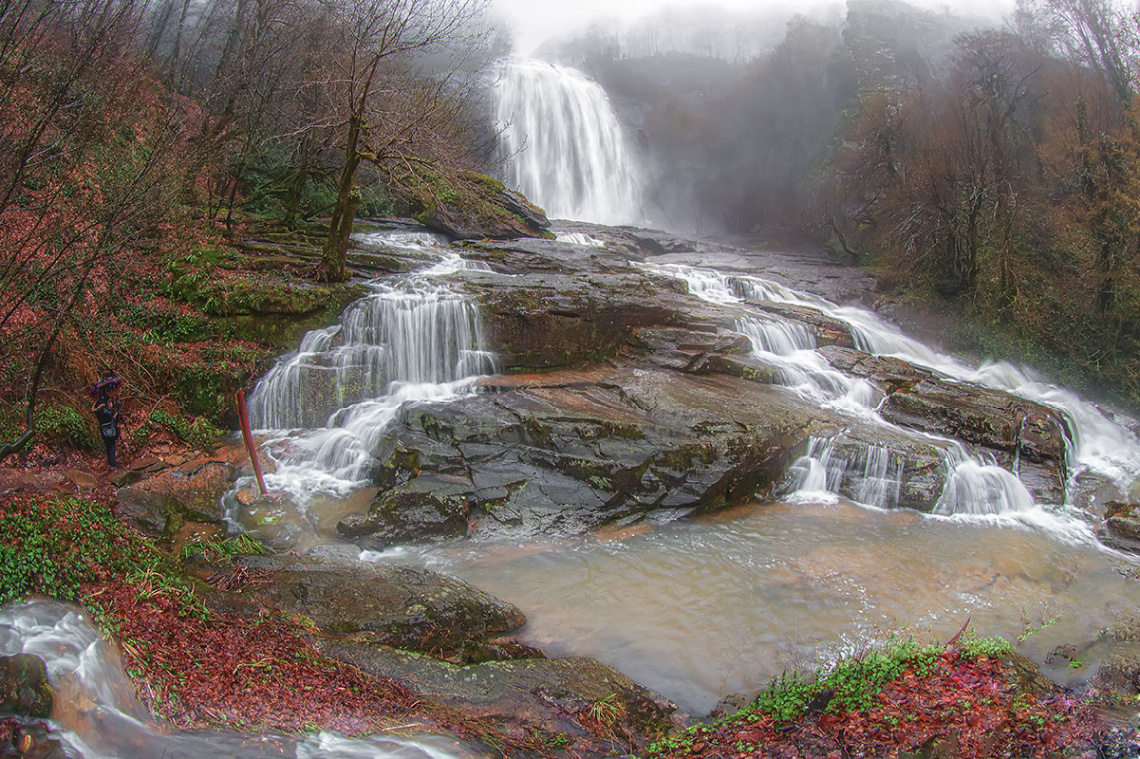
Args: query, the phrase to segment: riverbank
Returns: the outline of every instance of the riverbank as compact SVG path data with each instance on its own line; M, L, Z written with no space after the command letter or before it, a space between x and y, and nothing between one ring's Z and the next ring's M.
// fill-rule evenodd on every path
M60 496L17 496L6 501L0 512L4 534L23 538L18 547L5 541L4 587L78 599L117 645L136 692L152 715L164 724L186 730L220 728L252 735L269 732L295 734L333 730L346 734L418 735L439 732L465 740L477 755L573 756L635 753L647 757L764 756L799 757L850 756L1126 756L1096 751L1121 740L1097 718L1092 702L1058 688L1004 640L974 638L969 630L948 644L921 644L912 639L898 639L882 648L868 648L822 672L794 672L778 680L749 703L712 723L697 725L641 747L621 732L625 706L616 699L600 699L577 715L583 735L506 727L412 695L407 689L322 655L320 640L329 641L308 619L250 607L265 576L254 570L235 571L212 584L233 590L245 586L245 614L218 611L217 591L182 574L153 545L135 538L97 504ZM0 738L18 756L44 756L54 737L29 720L8 721ZM43 533L42 522L54 524L50 546L25 539ZM57 573L46 572L38 562L48 561ZM223 552L236 548L220 544L208 550ZM57 701L57 711L78 708Z

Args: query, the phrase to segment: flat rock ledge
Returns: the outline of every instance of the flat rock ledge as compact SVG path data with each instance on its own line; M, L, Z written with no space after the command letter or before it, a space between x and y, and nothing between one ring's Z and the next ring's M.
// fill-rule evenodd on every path
M316 643L321 653L355 666L368 673L398 681L417 694L453 707L468 715L496 719L517 726L536 726L547 732L579 737L609 738L627 752L688 724L688 715L679 712L671 701L629 679L613 668L590 658L536 659L491 662L475 665L461 666L379 645L322 639Z
M492 658L508 654L487 641L522 627L527 620L521 610L455 578L426 569L369 562L352 562L329 558L283 554L274 557L241 556L236 566L253 581L240 593L218 591L210 595L208 603L222 610L254 614L260 605L309 620L322 635L351 636L357 640L458 660ZM199 577L217 572L216 566L187 567Z

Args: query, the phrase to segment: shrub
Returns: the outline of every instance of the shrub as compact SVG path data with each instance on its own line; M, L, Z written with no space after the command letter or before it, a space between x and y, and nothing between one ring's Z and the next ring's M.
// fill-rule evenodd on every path
M81 412L74 407L58 404L45 404L37 408L35 413L37 429L43 436L55 442L67 443L76 448L92 450L100 448L100 442L92 430L92 416L85 411Z
M227 431L215 425L208 419L201 416L191 419L181 415L173 415L158 408L149 414L145 423L134 432L134 440L135 444L142 444L156 429L165 429L192 446L202 449L209 449L218 446Z

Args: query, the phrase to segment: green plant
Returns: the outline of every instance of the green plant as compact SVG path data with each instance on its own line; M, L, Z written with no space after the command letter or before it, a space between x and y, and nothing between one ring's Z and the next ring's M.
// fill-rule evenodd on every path
M93 431L90 415L79 411L74 407L58 404L47 404L36 408L36 422L39 432L52 441L67 443L77 448L90 450L99 448L100 444Z
M97 504L73 497L38 497L25 500L11 499L0 510L0 605L15 601L31 593L39 593L67 601L78 600L82 584L107 579L125 573L138 562L156 555L152 547L145 544L119 522L109 510Z
M1040 624L1034 624L1031 620L1027 611L1022 610L1022 619L1023 629L1022 633L1018 635L1016 640L1019 644L1025 642L1028 638L1037 633L1054 625L1059 620L1059 615L1054 614L1050 614L1047 602L1042 605L1042 615Z
M142 444L155 429L165 429L191 445L204 450L218 446L226 432L212 423L209 419L200 416L192 420L180 415L172 415L160 409L156 409L149 414L145 423L132 434L136 444Z
M758 711L768 713L778 722L792 721L802 715L813 698L822 687L818 687L816 682L808 681L798 672L784 673L775 679L765 690L758 694L748 712Z
M971 630L960 639L958 644L959 650L965 655L971 658L983 658L998 659L1013 652L1013 646L1007 639L999 637L980 638L973 635Z
M253 536L244 534L218 541L212 540L202 540L189 543L184 546L179 557L184 560L196 556L200 556L211 561L232 559L235 555L266 555L273 552Z
M615 695L611 695L596 701L588 707L587 712L589 718L606 728L612 728L625 715L625 708L617 699Z
M183 578L171 572L157 561L151 560L134 567L125 575L125 581L136 588L136 599L147 600L159 597L167 597L177 602L183 616L192 616L204 621L209 618L209 613L203 601L197 596L192 585Z
M853 657L840 660L824 676L825 686L835 689L835 696L828 708L830 711L845 710L866 711L873 707L874 699L886 684L895 680L910 668L928 669L942 650L939 646L921 643L913 638L892 638L883 646L864 651Z

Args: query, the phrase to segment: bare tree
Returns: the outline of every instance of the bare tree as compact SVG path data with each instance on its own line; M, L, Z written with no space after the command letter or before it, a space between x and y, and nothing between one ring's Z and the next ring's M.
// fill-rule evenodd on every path
M1133 92L1132 77L1124 43L1125 16L1114 8L1112 0L1033 0L1019 4L1018 12L1022 28L1038 30L1038 36L1043 33L1049 36L1060 54L1083 62L1104 75L1112 87L1122 107L1130 110Z
M343 130L343 161L322 258L322 277L329 281L341 281L348 277L345 262L349 237L359 198L356 188L356 174L363 160L379 164L399 153L402 138L412 132L417 124L428 121L441 101L437 96L414 101L428 108L424 111L405 113L401 130L384 129L384 121L393 115L377 111L374 105L386 93L392 95L391 83L384 76L390 64L405 61L414 55L436 51L446 46L461 46L466 35L483 33L475 23L488 6L488 0L353 0L331 6L341 38L342 54L335 57L335 68L327 84ZM380 133L388 137L382 142L376 138Z

